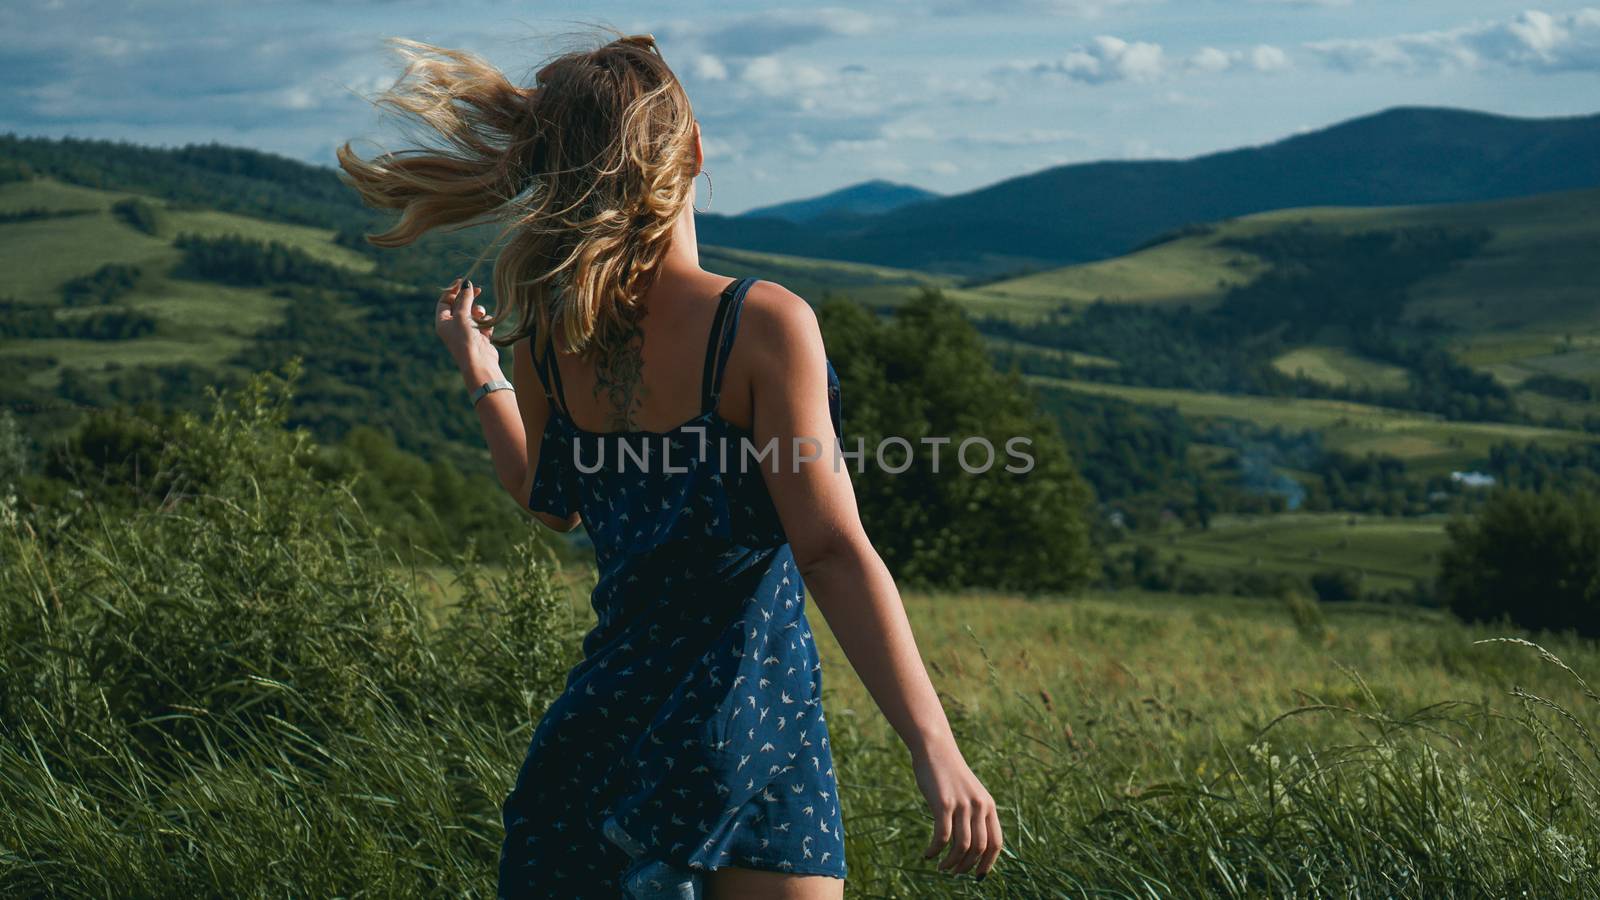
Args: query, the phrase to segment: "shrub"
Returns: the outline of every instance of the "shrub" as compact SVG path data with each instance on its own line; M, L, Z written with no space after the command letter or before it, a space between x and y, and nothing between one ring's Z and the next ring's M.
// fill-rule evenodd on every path
M116 202L110 207L114 216L135 229L152 236L157 235L160 229L160 215L155 205L138 197L130 197Z
M64 282L61 289L63 304L69 307L107 305L133 292L139 285L145 274L143 268L135 264L106 263L90 274L72 278Z
M1600 494L1578 491L1542 491L1500 490L1491 495L1474 518L1456 520L1446 527L1450 542L1439 560L1438 591L1442 601L1459 616L1470 621L1506 618L1528 629L1572 630L1589 637L1600 636Z
M841 377L845 452L865 451L864 471L852 473L864 526L890 569L905 584L945 588L986 587L1026 591L1069 591L1087 584L1094 566L1086 525L1092 493L1075 468L1055 422L1042 412L1018 375L995 372L980 336L954 302L931 289L899 308L890 322L881 322L860 306L835 298L823 304L818 315L831 357ZM980 475L963 471L957 456L962 440L984 437L994 449L993 465ZM876 464L876 449L888 437L902 438L913 446L908 470L895 475ZM1008 441L1017 435L1031 440L1032 471L1009 473ZM889 444L882 454L887 467L905 461L905 447ZM935 472L931 448L923 438L946 438ZM970 457L975 469L988 460L980 452Z
M1348 602L1360 600L1364 595L1361 574L1349 569L1327 569L1310 575L1309 584L1320 602Z
M1291 591L1286 593L1284 600L1286 608L1295 627L1300 636L1310 644L1323 644L1327 638L1327 630L1326 619L1318 603L1298 592Z
M424 571L401 564L347 488L316 480L304 458L315 449L303 434L281 428L296 366L283 378L255 376L234 397L217 396L209 419L181 413L160 450L153 493L165 502L124 511L86 500L80 508L31 515L11 504L0 513L0 879L0 896L109 896L458 895L477 892L499 853L499 805L520 762L534 721L560 689L574 651L572 611L539 544L525 540L503 574L482 572L470 540L443 556L460 600L446 607L436 599Z

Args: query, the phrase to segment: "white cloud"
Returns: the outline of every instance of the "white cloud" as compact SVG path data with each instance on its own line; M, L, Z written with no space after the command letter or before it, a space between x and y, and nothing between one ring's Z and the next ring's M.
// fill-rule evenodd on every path
M1476 69L1495 65L1545 71L1577 70L1600 71L1600 8L1587 7L1568 13L1553 14L1531 9L1508 21L1476 23L1450 29L1373 38L1328 40L1306 43L1306 47L1329 65L1349 70L1385 69L1411 71L1434 69Z
M911 167L909 163L896 157L880 157L866 163L867 168L876 174L888 176L903 176L911 173Z
M121 36L100 34L90 36L83 41L85 49L97 56L108 59L121 59L140 53L144 53L160 49L160 44L154 41L127 38Z
M707 160L726 159L736 160L742 157L743 141L736 143L730 140L707 134L702 130L701 140L703 151Z
M797 131L790 131L788 137L788 144L791 151L800 156L814 158L821 154L821 148L804 133Z
M691 69L695 77L707 81L718 81L725 80L728 76L727 67L717 58L707 54L697 54L692 62Z
M1131 138L1124 141L1121 147L1119 157L1125 159L1142 159L1165 158L1171 156L1156 147L1148 140L1141 138Z
M926 164L925 169L932 174L947 176L958 174L960 170L959 166L952 162L947 160L935 160Z
M1071 49L1058 60L1035 63L1013 63L1005 70L1049 77L1061 77L1089 84L1101 84L1119 81L1148 82L1161 77L1165 68L1164 50L1159 44L1126 40L1108 35L1099 35L1087 44Z
M1054 13L1090 19L1100 18L1123 8L1162 2L1162 0L1038 0L1037 4Z
M857 153L874 152L881 153L890 149L890 142L881 138L873 138L869 139L839 139L830 141L827 146L827 152L832 153Z
M1036 128L1026 128L1012 131L987 130L956 136L952 139L967 144L1013 147L1046 145L1070 142L1081 142L1085 139L1082 134L1064 129Z
M1265 44L1257 46L1250 51L1249 56L1251 66L1258 71L1265 72L1278 71L1290 67L1290 61L1286 52L1276 46Z
M823 7L765 10L759 13L730 19L725 17L669 23L658 30L674 43L683 42L723 57L765 56L790 48L835 38L861 37L886 30L892 23L883 17L843 7Z
M1227 51L1212 47L1205 47L1190 56L1186 62L1189 70L1210 73L1216 73L1238 68L1248 68L1258 72L1273 72L1288 68L1291 64L1288 54L1276 45L1262 44L1248 50L1237 50Z
M784 60L775 56L763 56L754 58L745 64L740 75L741 80L765 94L776 96L787 95L828 84L830 80L829 74L817 66Z
M1161 44L1127 40L1102 34L1087 44L1073 48L1056 60L1041 62L1014 62L993 71L991 75L1004 79L1021 75L1048 78L1063 78L1091 85L1119 82L1148 83L1183 73L1218 73L1237 70L1270 73L1290 68L1292 62L1287 52L1275 45L1261 44L1249 49L1227 50L1207 45L1181 60L1170 60Z
M1174 90L1170 90L1162 93L1158 98L1163 104L1174 107L1192 109L1208 109L1216 106L1216 101L1208 97L1200 97Z
M937 131L924 121L916 120L887 122L879 128L879 133L888 140L927 140L937 136Z
M1193 69L1208 72L1219 72L1224 71L1233 65L1234 59L1232 54L1214 47L1205 47L1191 56L1188 64Z
M873 132L883 122L924 107L926 96L916 81L859 64L832 65L775 54L729 62L730 75L725 81L699 83L695 102L706 109L737 110L745 120L781 119L799 112L814 120L830 120L843 126L834 136L859 138Z
M1010 14L1030 15L1039 13L1092 20L1110 16L1122 10L1136 7L1162 4L1166 0L940 0L927 9L935 15L952 16Z

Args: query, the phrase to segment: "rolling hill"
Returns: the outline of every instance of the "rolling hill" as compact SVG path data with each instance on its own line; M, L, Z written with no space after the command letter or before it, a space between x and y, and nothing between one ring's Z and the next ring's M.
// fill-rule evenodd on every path
M1316 398L1258 396L1130 386L1029 375L1029 381L1042 390L1064 390L1118 398L1146 406L1171 407L1187 417L1197 419L1231 419L1294 431L1310 430L1321 434L1327 448L1359 456L1374 453L1403 459L1419 474L1437 474L1472 465L1498 443L1533 443L1556 448L1596 443L1600 436L1572 430L1503 423L1448 421L1436 415L1359 403Z
M739 218L774 218L801 224L832 218L841 219L856 216L868 216L891 211L910 204L937 198L939 194L911 185L906 185L876 178L818 196L755 208L739 214Z
M769 218L699 216L696 228L704 241L724 246L984 277L1011 271L1104 259L1128 252L1140 242L1183 225L1278 209L1312 206L1390 206L1483 201L1600 185L1600 115L1541 119L1508 117L1455 109L1406 107L1392 109L1258 147L1248 147L1181 160L1102 161L1057 167L849 222L800 224Z
M1215 307L1233 286L1248 283L1270 268L1265 261L1228 243L1297 227L1336 233L1423 226L1488 229L1492 236L1476 253L1445 271L1425 278L1411 288L1404 316L1411 321L1433 318L1449 328L1449 345L1456 356L1515 388L1539 374L1595 380L1600 377L1600 281L1593 264L1600 256L1600 189L1582 189L1480 203L1368 208L1334 207L1285 209L1189 227L1134 253L1103 261L1059 268L982 285L973 292L1013 298L1017 310L1032 300L1040 310L1062 303L1084 304L1097 300L1170 309L1187 306L1200 311ZM1278 362L1289 375L1298 369L1331 382L1392 383L1397 373L1332 347L1310 347Z
M974 285L951 273L701 244L702 262L713 271L775 279L815 303L839 294L876 308L894 307L928 288L937 288L977 315L1024 323L1021 335L989 337L1001 357L1029 354L1071 369L1059 378L1035 372L1034 384L1060 394L1178 409L1187 419L1253 421L1319 432L1332 450L1383 453L1406 460L1421 474L1467 464L1501 441L1530 441L1556 449L1586 444L1594 437L1574 429L1597 409L1592 401L1557 398L1522 387L1545 373L1600 386L1600 311L1589 261L1600 257L1600 188L1473 203L1292 208L1178 226L1128 255ZM404 402L385 410L397 434L438 434L443 441L473 444L472 421L459 415L457 386L415 317L448 273L459 272L493 235L488 226L432 237L402 252L374 253L359 237L382 226L380 218L329 189L330 171L232 148L138 149L129 165L110 142L0 140L40 176L0 184L0 260L8 273L0 294L17 302L7 313L24 325L34 307L54 322L69 323L99 311L64 306L71 285L111 266L139 272L112 307L148 318L149 330L109 339L70 333L0 339L0 372L11 385L6 399L49 396L80 406L115 400L172 399L216 378L262 367L300 349L317 355L305 416L338 434L397 377L409 386ZM1253 285L1280 265L1227 242L1297 231L1343 235L1412 225L1481 229L1491 236L1469 256L1409 286L1408 317L1447 321L1453 354L1516 390L1517 404L1569 425L1531 426L1546 421L1458 422L1377 399L1352 404L1331 395L1258 397L1137 380L1140 355L1098 347L1041 346L1026 333L1027 324L1067 301L1080 307L1100 297L1126 307L1206 310L1219 304L1230 287ZM275 242L313 264L371 282L371 290L328 307L317 284L225 283L187 271L178 232L214 239L235 235ZM1399 390L1411 380L1407 367L1353 351L1334 329L1266 360L1277 373L1345 389ZM116 212L134 198L159 212L159 227L143 231ZM1106 441L1124 437L1115 420L1101 419ZM756 229L789 227L778 218L749 218ZM924 213L950 200L937 198L915 204Z

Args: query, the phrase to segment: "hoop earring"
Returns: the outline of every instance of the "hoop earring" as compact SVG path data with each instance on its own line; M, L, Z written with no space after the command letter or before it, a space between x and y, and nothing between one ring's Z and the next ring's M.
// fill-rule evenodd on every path
M711 177L708 171L702 169L700 173L706 176L708 185L707 206L703 209L697 206L694 208L696 212L704 212L709 211L714 189L711 181Z

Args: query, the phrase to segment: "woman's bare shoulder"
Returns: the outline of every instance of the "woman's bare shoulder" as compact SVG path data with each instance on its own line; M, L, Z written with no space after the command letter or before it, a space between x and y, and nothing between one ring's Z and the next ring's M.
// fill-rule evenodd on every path
M821 348L821 335L815 311L807 301L777 282L759 279L748 288L740 315L741 336L748 330L751 343L761 344L765 350L784 357Z

